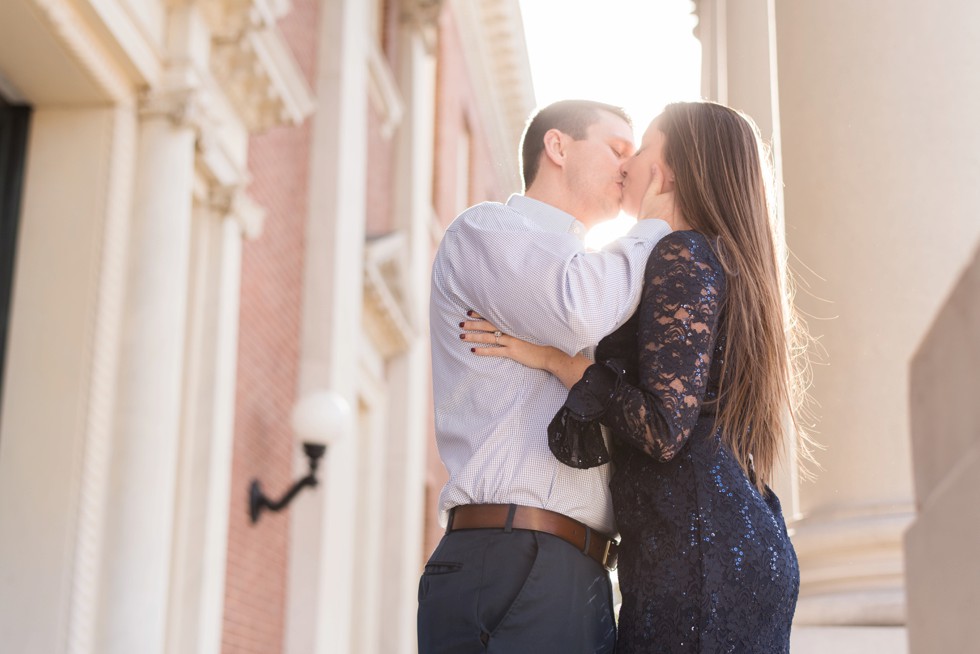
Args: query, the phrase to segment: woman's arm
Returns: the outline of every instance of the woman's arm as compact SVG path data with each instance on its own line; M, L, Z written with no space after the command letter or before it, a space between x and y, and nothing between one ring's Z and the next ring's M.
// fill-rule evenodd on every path
M720 265L703 238L691 232L676 232L658 243L647 267L643 297L636 319L636 358L618 359L615 348L597 348L597 363L587 368L581 380L571 388L565 403L548 426L549 448L559 460L577 469L601 465L609 460L600 428L601 422L619 442L636 448L657 461L669 461L683 448L699 418L710 372L711 360L725 289L725 277Z
M718 322L725 291L724 273L702 237L690 232L678 232L667 237L657 246L648 266L638 325L639 366L637 383L630 383L614 361L590 367L581 382L572 388L563 411L567 414L564 420L554 421L567 432L561 438L575 440L581 424L600 419L620 441L624 441L660 461L669 461L684 446L698 419L707 387ZM590 407L589 415L575 407Z
M498 337L496 327L473 312L469 312L472 319L460 323L460 329L467 330L460 334L461 339L476 346L470 349L475 355L507 358L532 368L544 370L555 376L569 389L580 380L586 369L593 363L591 359L581 355L571 356L554 347L533 344L513 336L501 333Z

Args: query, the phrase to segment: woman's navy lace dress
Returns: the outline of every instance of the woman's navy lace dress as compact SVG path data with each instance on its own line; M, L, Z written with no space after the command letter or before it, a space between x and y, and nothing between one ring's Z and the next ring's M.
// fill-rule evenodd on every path
M690 231L671 233L658 244L647 265L643 297L637 313L624 326L599 343L596 358L549 427L549 445L561 461L576 467L588 467L609 461L599 423L609 427L614 473L611 485L616 519L622 537L618 575L623 596L617 652L788 653L790 630L798 594L799 570L776 496L768 489L760 495L713 427L719 376L725 353L724 332L725 274L703 235Z

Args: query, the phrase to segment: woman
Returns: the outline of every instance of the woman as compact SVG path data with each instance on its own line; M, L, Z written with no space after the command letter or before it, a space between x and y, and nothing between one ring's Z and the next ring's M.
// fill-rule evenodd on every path
M475 355L504 357L557 374L570 389L568 399L549 427L550 448L565 464L588 468L610 460L599 424L609 427L615 471L611 485L616 519L622 538L618 571L623 597L619 626L618 652L789 652L790 628L798 594L799 570L777 499L768 486L781 449L789 410L794 407L794 343L786 321L788 299L782 287L757 129L739 113L714 103L679 103L668 106L645 133L640 151L624 167L624 210L666 217L675 231L660 241L649 259L641 307L628 322L598 345L595 362L507 336L494 336L495 328L482 320L466 322L464 340L495 347L473 347Z

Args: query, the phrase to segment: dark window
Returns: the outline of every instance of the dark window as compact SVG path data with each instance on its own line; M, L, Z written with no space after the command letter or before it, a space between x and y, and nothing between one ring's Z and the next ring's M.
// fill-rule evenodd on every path
M26 106L9 104L0 97L0 331L0 393L2 395L6 348L18 229L30 115L30 108Z

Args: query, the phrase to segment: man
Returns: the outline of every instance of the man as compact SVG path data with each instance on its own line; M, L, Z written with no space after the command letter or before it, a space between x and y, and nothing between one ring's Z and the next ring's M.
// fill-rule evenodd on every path
M419 586L419 650L421 654L479 652L613 652L615 641L611 588L606 568L613 569L615 549L608 466L579 471L559 463L548 450L546 426L566 398L566 390L555 377L501 358L476 357L458 336L460 323L472 309L507 333L555 346L570 354L589 349L629 318L639 302L643 273L652 246L670 230L662 220L640 220L628 235L600 252L586 253L582 242L586 229L618 214L622 192L621 165L634 153L631 124L622 109L590 101L560 101L541 110L530 120L521 143L521 160L525 191L503 203L482 203L463 212L447 229L434 263L430 312L436 434L440 455L451 476L440 497L440 508L447 519L447 532L427 564Z

